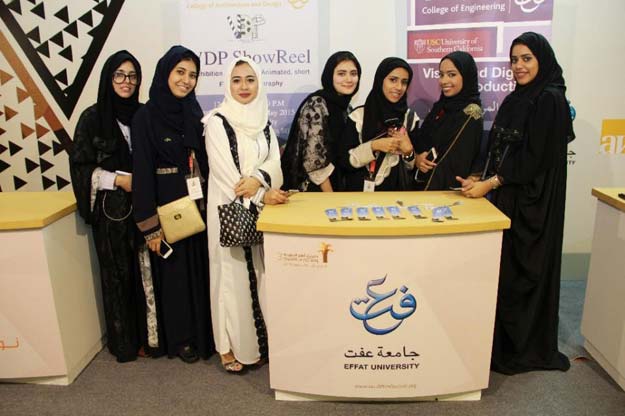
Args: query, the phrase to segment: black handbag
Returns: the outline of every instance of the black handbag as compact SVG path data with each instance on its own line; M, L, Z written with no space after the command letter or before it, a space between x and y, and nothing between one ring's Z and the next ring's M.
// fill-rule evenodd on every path
M258 217L258 213L246 208L243 204L243 199L239 198L230 203L217 206L220 225L220 246L225 247L249 246L263 243L263 233L256 230L256 225ZM240 171L240 165L238 155L236 152L237 147L236 134L225 118L221 114L217 113L215 115L221 118L228 138L233 160L238 170ZM270 142L269 123L263 130L269 146Z
M263 233L256 230L256 223L259 215L247 208L241 203L236 200L230 203L218 206L218 213L220 224L220 243L221 247L249 246L263 243Z

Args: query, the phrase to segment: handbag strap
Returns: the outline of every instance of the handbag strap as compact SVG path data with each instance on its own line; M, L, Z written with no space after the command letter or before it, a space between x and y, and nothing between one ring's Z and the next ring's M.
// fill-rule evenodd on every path
M215 113L215 115L222 119L223 126L229 141L229 145L233 160L238 171L241 172L239 159L238 155L238 151L236 134L234 130L230 124L224 116L219 113ZM271 123L268 121L263 131L267 142L268 148L270 148L271 143L270 130L269 128Z
M428 181L424 189L426 192L429 188L432 178L433 178L437 168L442 162L449 153L454 146L467 125L472 118L477 120L482 117L481 110L477 105L473 104L469 104L464 110L465 114L467 114L467 118L450 145L445 152L442 157L438 160L437 165L433 169L431 173ZM479 114L477 114L477 110L472 106L477 106L479 110Z

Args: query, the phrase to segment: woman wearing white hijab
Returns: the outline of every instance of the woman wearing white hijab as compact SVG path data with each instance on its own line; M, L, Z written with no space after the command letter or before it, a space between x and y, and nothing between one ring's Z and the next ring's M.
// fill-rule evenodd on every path
M258 295L264 273L261 246L241 247L221 247L219 240L219 221L217 207L242 197L243 204L251 210L260 210L266 204L277 204L287 202L287 193L279 190L283 180L280 163L280 155L276 135L269 125L267 100L260 77L261 71L252 60L244 57L230 63L225 75L226 92L223 102L202 119L209 162L209 174L207 204L207 225L211 279L210 288L212 320L214 339L224 367L228 372L239 372L247 365L255 364L267 356L267 338Z

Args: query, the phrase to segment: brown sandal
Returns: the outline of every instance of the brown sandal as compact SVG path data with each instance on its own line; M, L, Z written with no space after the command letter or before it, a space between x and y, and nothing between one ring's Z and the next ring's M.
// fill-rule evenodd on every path
M244 365L238 361L234 357L231 352L230 354L225 354L220 356L222 367L228 372L235 373L239 373L244 369Z
M226 362L222 362L222 365L224 369L228 372L230 372L237 373L242 371L244 367L241 363L236 360L232 360L234 361Z

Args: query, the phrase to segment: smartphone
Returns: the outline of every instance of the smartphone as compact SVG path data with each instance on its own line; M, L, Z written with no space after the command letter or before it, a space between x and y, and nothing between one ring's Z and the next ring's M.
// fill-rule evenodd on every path
M165 240L161 240L159 254L162 258L166 259L173 253L173 249Z
M433 146L429 151L427 155L426 154L426 159L432 162L433 162L437 159L437 155L438 156L435 148Z
M387 128L391 128L398 129L402 127L403 126L402 122L403 121L398 118L389 118L391 119L384 120L384 124Z
M114 172L118 175L125 176L130 176L131 174L131 173L119 170L117 170Z

